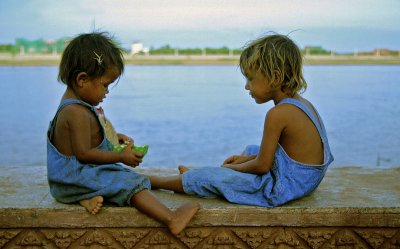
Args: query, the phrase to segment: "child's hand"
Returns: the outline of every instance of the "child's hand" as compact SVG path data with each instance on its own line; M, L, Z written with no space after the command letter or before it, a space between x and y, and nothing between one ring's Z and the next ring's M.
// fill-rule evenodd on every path
M228 168L236 171L243 172L245 172L242 169L242 165L240 164L223 164L225 165L221 165L221 167L226 168Z
M120 152L121 154L121 162L129 166L135 167L139 165L142 161L143 154L139 152L136 152L132 151L132 147L133 145L132 141L127 144L127 146Z
M247 156L241 155L235 155L228 157L223 163L223 165L230 164L240 164L246 162L255 158L256 158L256 155Z

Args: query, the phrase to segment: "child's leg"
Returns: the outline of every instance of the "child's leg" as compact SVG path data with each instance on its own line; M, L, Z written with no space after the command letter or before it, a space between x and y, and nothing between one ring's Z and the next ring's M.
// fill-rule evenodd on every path
M101 196L96 196L90 199L87 199L79 201L80 204L87 209L88 212L94 215L98 213L100 210L103 204L103 197Z
M140 211L146 214L167 225L171 233L175 235L179 234L187 225L190 221L196 212L199 210L200 206L198 203L187 203L181 206L173 212L164 205L149 191L145 189L135 194L131 199L131 204L137 208Z
M177 175L175 176L169 176L165 177L155 176L148 176L149 179L151 183L152 188L155 189L165 189L170 190L181 193L184 193L182 182L182 175Z

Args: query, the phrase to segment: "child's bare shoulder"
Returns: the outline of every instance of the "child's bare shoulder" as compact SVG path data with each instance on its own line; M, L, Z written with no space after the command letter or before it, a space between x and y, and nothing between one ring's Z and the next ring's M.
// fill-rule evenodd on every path
M271 130L271 128L277 132L279 132L283 129L288 126L288 124L292 121L288 118L291 114L292 116L293 110L289 107L291 106L283 105L277 105L273 107L267 112L265 119L265 123L266 127L270 127Z
M73 119L79 117L84 117L88 115L93 115L90 110L86 107L78 104L72 104L65 106L60 112L59 117L68 119L72 118Z
M270 118L277 119L281 119L289 116L290 115L297 113L299 110L297 107L290 104L281 104L275 106L269 110L267 116Z
M293 105L289 104L283 104L275 106L268 111L266 118L266 123L271 125L277 127L283 128L291 126L294 124L296 124L301 121L305 118L305 115L300 109Z

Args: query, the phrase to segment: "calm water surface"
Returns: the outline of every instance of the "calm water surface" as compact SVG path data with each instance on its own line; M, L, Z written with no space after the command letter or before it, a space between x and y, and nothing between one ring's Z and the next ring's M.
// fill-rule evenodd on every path
M219 166L227 156L239 153L248 144L259 144L262 134L262 130L265 114L272 104L257 105L244 89L244 80L237 66L127 66L126 71L116 86L111 88L110 93L101 105L119 132L132 136L137 144L150 144L150 150L141 166L172 167L181 164L200 166ZM400 104L398 99L400 95L400 66L305 66L304 73L309 86L304 96L314 103L324 120L327 129L332 151L335 157L334 166L347 166L352 165L372 167L391 167L400 166ZM1 86L0 97L0 165L46 165L46 133L49 121L53 117L65 86L57 82L57 67L0 67Z

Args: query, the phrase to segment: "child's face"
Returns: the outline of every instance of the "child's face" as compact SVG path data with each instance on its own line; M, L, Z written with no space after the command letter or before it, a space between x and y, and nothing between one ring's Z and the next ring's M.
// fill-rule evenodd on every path
M108 88L119 76L119 73L116 67L110 67L101 77L90 79L89 78L85 85L84 83L83 91L81 96L84 101L94 106L96 106L105 98L109 91Z
M247 75L246 79L247 79L245 87L246 90L249 90L249 94L253 97L256 102L257 103L262 104L260 103L265 103L271 100L275 97L277 89L271 86L272 85L271 83L262 73L258 72L249 72L245 74Z

